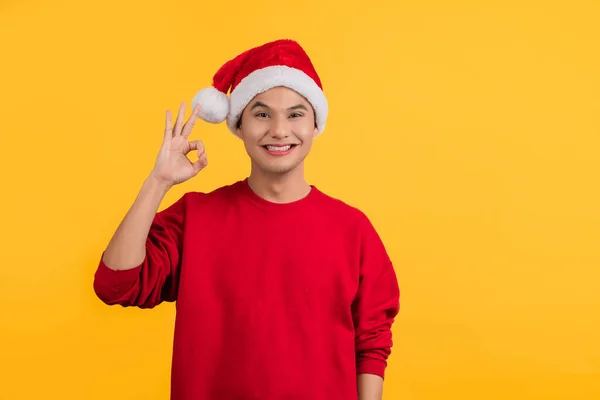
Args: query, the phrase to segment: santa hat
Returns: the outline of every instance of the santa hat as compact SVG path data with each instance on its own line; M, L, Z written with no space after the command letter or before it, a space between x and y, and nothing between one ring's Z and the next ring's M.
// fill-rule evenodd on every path
M244 109L255 96L274 87L281 86L292 89L304 97L312 106L315 112L318 135L324 130L328 111L328 103L319 77L307 54L297 42L287 39L283 39L267 43L246 51L225 63L214 75L212 86L199 90L192 100L192 107L200 104L200 118L210 123L220 123L226 120L228 128L235 136L237 122Z

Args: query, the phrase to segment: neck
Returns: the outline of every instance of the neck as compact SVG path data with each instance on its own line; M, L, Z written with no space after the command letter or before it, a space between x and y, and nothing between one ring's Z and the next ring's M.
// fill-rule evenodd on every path
M302 165L289 172L282 174L272 174L264 172L253 166L250 174L248 178L248 183L251 189L259 196L268 201L276 203L285 203L297 201L307 196L311 190L311 186L306 182Z

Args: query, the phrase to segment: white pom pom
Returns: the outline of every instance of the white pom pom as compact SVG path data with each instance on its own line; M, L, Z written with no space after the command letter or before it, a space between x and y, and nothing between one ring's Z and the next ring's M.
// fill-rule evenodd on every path
M222 92L213 87L209 87L201 90L195 95L192 101L192 109L198 104L200 104L200 113L199 117L204 120L211 123L220 123L224 121L229 113L230 105L228 96Z

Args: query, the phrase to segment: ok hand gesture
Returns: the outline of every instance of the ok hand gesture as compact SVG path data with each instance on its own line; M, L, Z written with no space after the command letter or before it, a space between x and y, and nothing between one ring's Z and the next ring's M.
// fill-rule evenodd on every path
M151 173L153 177L165 183L168 187L184 182L198 174L207 164L207 158L202 141L199 140L188 142L189 137L200 112L199 105L197 105L187 122L183 122L186 108L185 103L181 103L177 119L173 129L172 122L171 112L167 109L163 142ZM196 150L198 158L194 163L187 156L192 150Z

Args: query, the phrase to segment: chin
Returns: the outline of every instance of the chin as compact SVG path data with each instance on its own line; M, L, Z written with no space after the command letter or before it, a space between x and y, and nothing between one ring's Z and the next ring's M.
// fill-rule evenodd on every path
M266 172L272 174L277 174L279 175L286 174L294 170L299 166L297 165L264 165L259 167Z
M274 162L261 159L254 159L253 163L258 169L268 174L275 174L279 175L286 174L298 168L301 163L296 160L281 160Z

